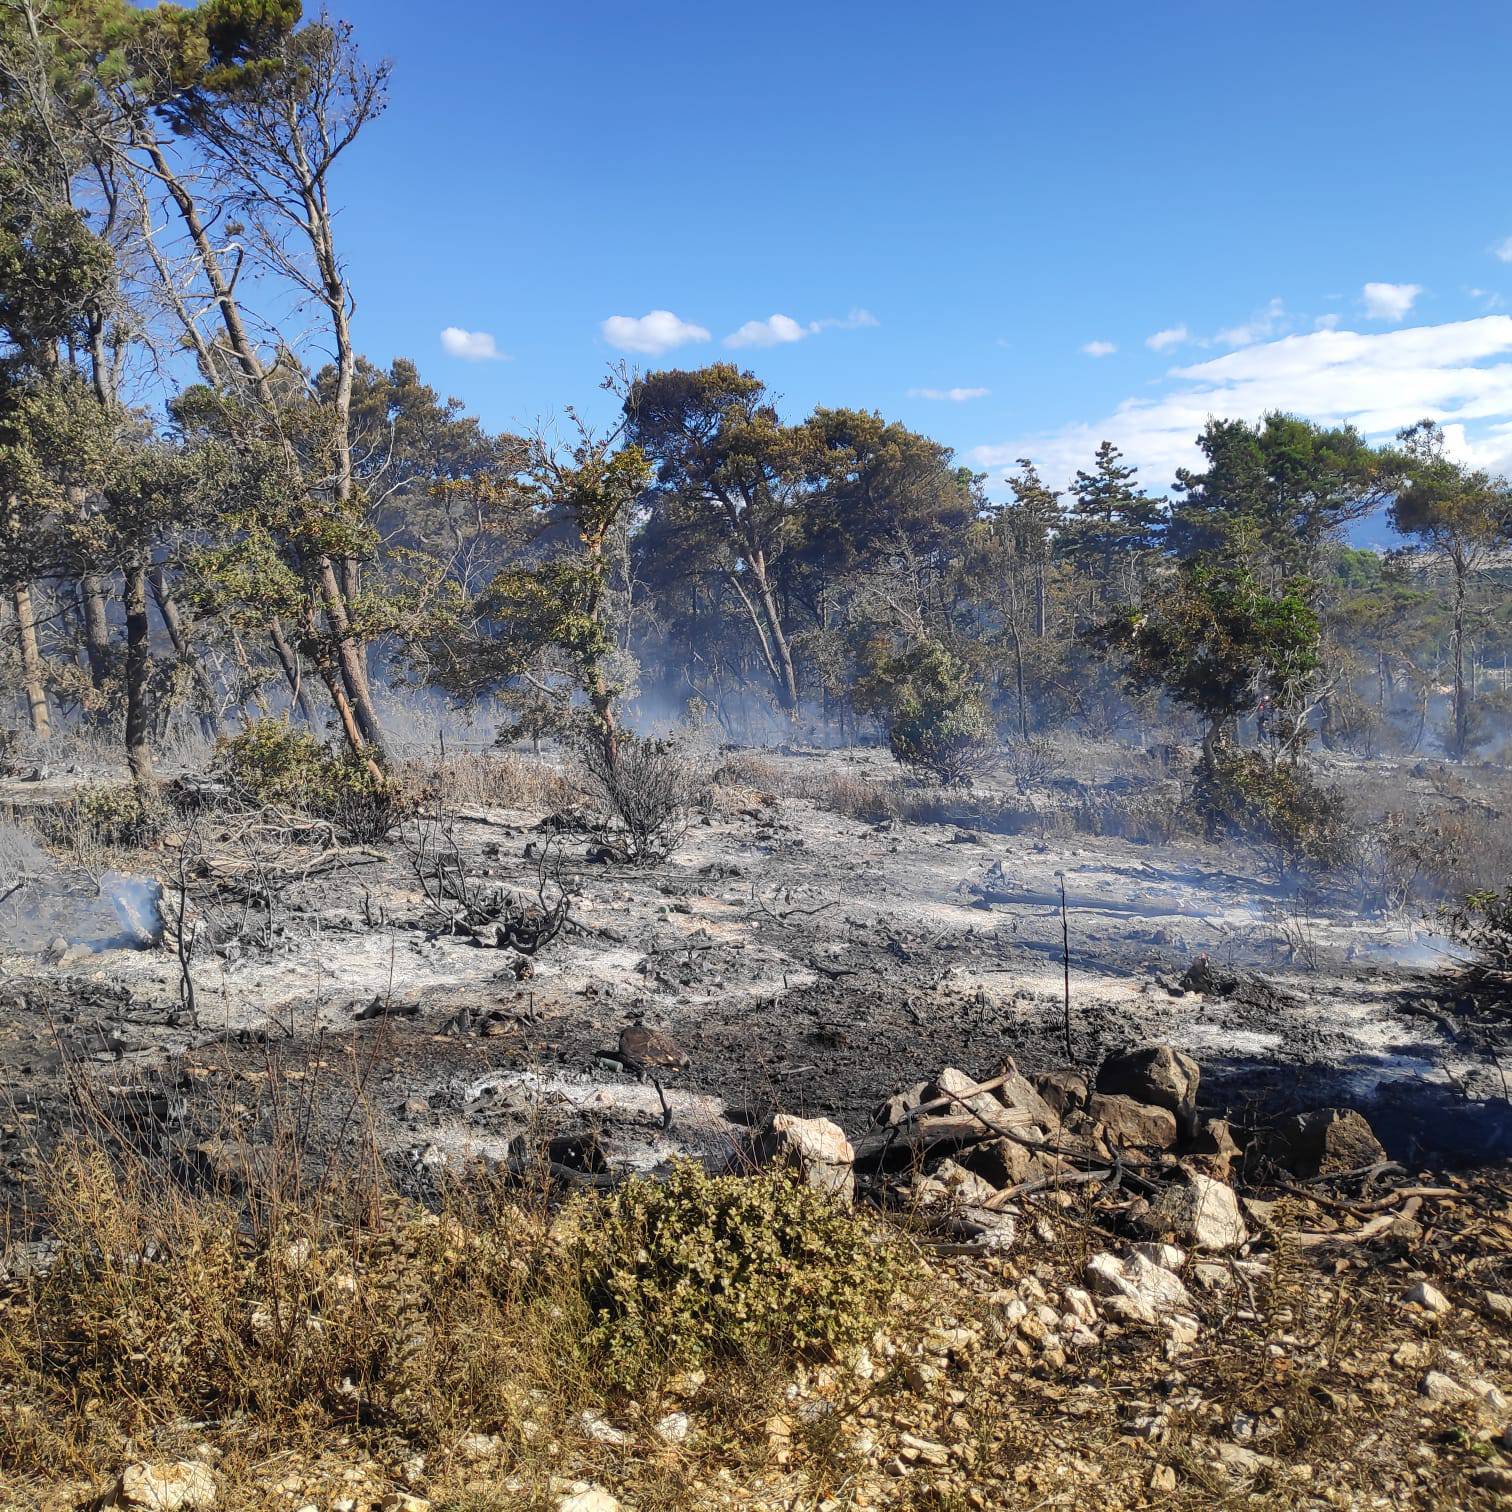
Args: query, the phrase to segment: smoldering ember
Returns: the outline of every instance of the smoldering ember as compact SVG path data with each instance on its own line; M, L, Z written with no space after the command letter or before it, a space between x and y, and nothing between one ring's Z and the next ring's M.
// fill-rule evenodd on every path
M907 386L926 324L952 363L937 289L969 296L979 255L873 219L836 229L838 120L779 91L763 31L677 5L613 20L614 52L772 102L782 192L753 148L750 205L806 204L806 237L743 241L701 165L717 137L721 182L742 155L726 134L604 112L623 87L567 22L440 13L397 71L347 21L282 0L2 0L0 38L0 1507L376 1512L1493 1506L1512 1504L1512 487L1500 473L1501 296L1475 287L1474 319L1402 328L1414 308L1472 276L1365 286L1355 317L1276 300L1211 336L1147 305L1151 336L1056 336L1080 366L999 379L1007 449L957 427L988 385ZM936 79L927 47L868 19L854 66L931 103L925 142L946 163L977 69L1062 26L1024 13ZM1098 374L1187 347L1199 350L1095 425L1054 410ZM539 49L485 134L455 82L462 58ZM650 308L557 340L614 253L614 282ZM1063 261L1011 235L1003 251L1046 311L1064 308ZM604 179L579 114L626 142L655 215ZM915 296L874 272L861 227L936 272ZM1291 81L1312 17L1283 46L1212 48ZM813 302L803 319L727 303L767 278ZM485 208L501 153L548 175ZM453 325L437 288L512 334ZM648 303L675 273L708 309ZM435 321L423 364L399 355L414 319ZM832 263L856 270L855 302L814 281ZM1108 134L1138 140L1154 126L1142 100ZM396 218L401 178L433 212ZM1185 201L1195 239L1227 233Z

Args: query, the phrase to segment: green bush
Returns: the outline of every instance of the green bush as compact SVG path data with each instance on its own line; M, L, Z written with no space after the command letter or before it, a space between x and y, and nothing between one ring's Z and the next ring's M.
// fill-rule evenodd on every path
M875 1332L908 1273L904 1252L854 1213L790 1175L711 1177L693 1163L683 1163L664 1182L634 1179L607 1199L585 1203L575 1211L571 1248L582 1268L582 1287L592 1317L586 1345L607 1379L631 1389L658 1370L687 1369L712 1356L776 1359L838 1353L860 1345Z
M382 839L402 817L403 805L398 790L351 751L334 751L321 744L312 734L294 729L280 719L263 719L218 744L213 773L227 784L237 800L250 806L274 806L329 821L344 838L358 844Z
M947 786L969 786L991 768L998 750L991 717L971 669L940 644L927 641L898 656L888 658L856 685L857 707L879 718L886 729L892 754L902 764Z
M135 847L156 845L163 832L168 818L168 809L161 801L130 784L84 787L73 800L67 817L72 821L75 841L84 846Z
M1253 842L1272 852L1282 875L1301 869L1328 870L1343 864L1350 856L1351 832L1345 801L1337 791L1319 784L1298 762L1272 759L1261 751L1242 751L1222 744L1199 762L1190 803L1209 840L1228 836Z

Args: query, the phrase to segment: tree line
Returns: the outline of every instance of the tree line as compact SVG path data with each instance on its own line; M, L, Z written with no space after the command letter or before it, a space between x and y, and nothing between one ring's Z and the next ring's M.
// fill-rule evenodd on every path
M1209 756L1244 739L1286 756L1314 737L1362 753L1436 738L1456 757L1484 746L1509 713L1506 567L1512 512L1506 483L1453 460L1429 421L1384 446L1291 416L1209 421L1169 498L1153 497L1107 441L1062 492L1021 460L1001 501L942 444L869 410L825 407L792 421L755 374L722 362L691 371L611 372L615 423L597 433L569 409L564 430L496 436L425 382L413 361L372 364L353 345L356 298L336 234L342 157L384 114L391 70L363 57L350 27L285 0L208 0L191 10L107 0L0 0L0 665L34 739L80 722L118 733L134 780L154 781L154 750L173 719L219 736L278 712L340 742L379 781L390 764L387 693L407 685L496 709L513 737L582 733L611 767L624 741L627 705L698 714L737 737L798 721L849 739L870 722L947 722L962 746L1071 726L1096 736L1189 725ZM1342 544L1347 525L1382 508L1416 548L1391 557Z

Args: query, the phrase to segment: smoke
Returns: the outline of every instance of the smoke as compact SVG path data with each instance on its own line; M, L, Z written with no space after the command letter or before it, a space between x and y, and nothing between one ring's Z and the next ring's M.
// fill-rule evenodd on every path
M103 872L97 881L84 872L65 871L19 826L0 822L0 893L8 893L0 907L0 949L19 954L59 958L119 949L148 949L160 944L164 930L161 884L154 879L117 872Z

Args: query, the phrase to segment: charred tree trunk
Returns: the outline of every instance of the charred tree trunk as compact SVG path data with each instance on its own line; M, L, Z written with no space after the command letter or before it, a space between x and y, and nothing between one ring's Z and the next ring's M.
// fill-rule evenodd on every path
M124 575L126 632L125 684L126 688L126 716L125 739L127 763L133 782L140 788L150 787L154 776L150 741L151 719L151 659L146 566L140 562L127 564Z
M88 573L80 578L80 593L86 655L92 686L98 691L103 690L109 677L111 662L111 639L104 582L98 574Z

